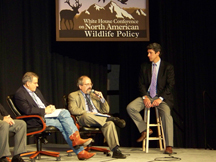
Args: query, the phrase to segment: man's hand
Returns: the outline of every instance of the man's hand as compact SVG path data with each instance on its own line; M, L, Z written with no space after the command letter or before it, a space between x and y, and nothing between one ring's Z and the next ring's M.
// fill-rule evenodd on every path
M150 100L147 96L143 101L146 108L151 108L152 106L152 105Z
M50 114L54 112L56 108L55 107L54 105L50 105L45 108L45 112L46 114Z
M3 121L7 122L9 125L13 125L15 122L14 121L10 116L9 114L8 116L4 116Z
M154 100L152 104L152 107L159 106L159 104L163 101L159 98L155 100Z
M102 97L103 99L103 95L102 92L98 91L95 91L94 89L94 95L101 99Z

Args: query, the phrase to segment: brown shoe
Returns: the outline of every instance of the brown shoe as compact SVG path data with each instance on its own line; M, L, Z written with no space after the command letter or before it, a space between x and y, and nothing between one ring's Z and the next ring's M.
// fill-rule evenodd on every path
M84 150L80 152L77 154L78 159L81 160L85 160L90 158L94 156L96 153L90 153Z
M141 133L141 136L138 140L137 138L137 142L141 142L146 138L147 134L146 130ZM149 137L153 132L150 128L149 131Z
M167 146L165 152L164 150L164 154L172 154L173 153L172 148L171 146Z
M69 137L72 142L74 148L77 149L80 147L78 146L85 146L89 145L92 141L92 138L84 139L81 138L79 132L77 131L74 133Z

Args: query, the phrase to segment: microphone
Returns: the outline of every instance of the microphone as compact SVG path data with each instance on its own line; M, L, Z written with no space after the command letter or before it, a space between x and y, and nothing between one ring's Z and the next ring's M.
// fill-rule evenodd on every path
M91 89L91 93L93 93L100 98L103 98L98 94L96 93L94 89Z

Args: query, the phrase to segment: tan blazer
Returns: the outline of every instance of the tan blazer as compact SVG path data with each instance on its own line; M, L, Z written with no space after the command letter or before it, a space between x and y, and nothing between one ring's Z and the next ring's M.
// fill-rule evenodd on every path
M87 112L86 109L85 101L84 97L81 92L80 90L73 92L68 95L68 109L70 112L72 114L77 116L77 118L83 114ZM110 108L106 100L105 99L105 103L101 103L100 99L93 94L90 94L90 97L95 107L98 111L100 113L105 113L105 114L109 113L110 109Z

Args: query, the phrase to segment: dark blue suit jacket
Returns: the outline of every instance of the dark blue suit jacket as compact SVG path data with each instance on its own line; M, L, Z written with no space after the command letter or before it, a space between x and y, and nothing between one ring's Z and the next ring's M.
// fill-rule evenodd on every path
M14 97L15 103L15 104L17 108L23 116L24 115L39 115L44 117L45 113L45 109L39 108L35 102L24 87L22 85L16 92ZM37 127L42 125L41 121L40 120L35 118L36 119L25 119L26 122L28 127ZM46 106L50 105L49 104L44 98L42 94L39 89L36 89L35 93L41 100L44 104Z
M158 74L157 83L157 95L158 97L162 97L164 98L164 102L166 102L170 108L172 108L174 104L174 101L172 91L175 83L174 74L174 67L170 64L162 60L161 61ZM152 69L152 64L150 61L149 63L145 63L141 65L141 67L139 79L139 89L141 96L147 95L148 93L148 89L151 83Z

